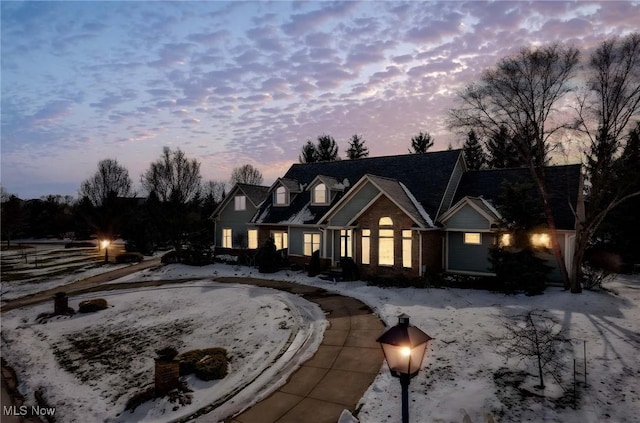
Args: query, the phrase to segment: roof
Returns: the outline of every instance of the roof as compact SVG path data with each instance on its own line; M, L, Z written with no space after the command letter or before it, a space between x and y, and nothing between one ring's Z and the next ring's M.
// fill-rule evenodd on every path
M475 197L481 197L499 209L503 184L516 182L521 183L528 183L532 185L530 195L534 198L539 199L539 195L530 172L529 168L510 168L506 169L500 169L469 171L463 175L453 200L456 205L464 196ZM575 229L575 217L574 212L577 208L578 196L581 185L581 164L574 165L552 166L545 167L545 176L550 196L550 202L556 226L559 229L571 230Z
M245 194L249 199L256 207L260 206L263 201L269 196L269 187L265 186L254 185L244 184L237 184L238 186Z
M305 217L314 217L301 223L315 223L344 195L352 188L354 184L367 174L392 179L405 186L413 197L410 203L417 202L428 216L435 216L450 179L451 175L462 150L448 150L421 154L410 154L393 156L373 157L354 160L300 164L293 164L282 179L293 180L303 186L307 186L319 175L341 181L346 190L333 197L332 204L324 206L309 206L310 193L306 190L295 196L288 207L272 207L271 202L265 202L254 218L254 223L285 223L301 212L306 206ZM393 188L402 197L410 198L408 195ZM418 211L419 218L423 219L422 212ZM418 209L414 205L408 208Z
M443 223L450 219L452 217L466 205L470 206L487 219L491 224L499 224L502 220L502 216L489 200L487 200L482 197L477 197L465 196L457 202L448 210L440 216L439 220Z

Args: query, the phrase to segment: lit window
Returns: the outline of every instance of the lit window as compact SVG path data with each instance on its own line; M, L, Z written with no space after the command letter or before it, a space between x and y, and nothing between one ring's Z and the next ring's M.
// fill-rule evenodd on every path
M393 222L391 218L389 217L381 217L379 221L379 226L392 226L393 224Z
M464 233L464 244L469 244L480 245L481 243L481 234L479 233Z
M499 245L502 247L508 247L512 246L513 242L513 238L511 234L507 233L505 233L500 235L499 241Z
M411 230L402 230L402 253L403 267L408 268L412 268L412 234Z
M341 257L352 257L352 230L348 229L349 230L341 230L340 235L340 245Z
M321 184L323 183L317 185L314 189L314 203L319 204L326 204L327 202L327 192L325 184Z
M362 256L361 260L362 264L370 264L370 233L371 233L370 229L363 229L362 232L362 246L361 250L362 252Z
M232 248L232 229L228 228L224 228L223 231L223 240L222 238L223 244L223 248Z
M288 248L288 236L287 232L272 232L271 236L273 237L275 244L277 250L285 249Z
M287 192L285 187L281 186L276 189L275 196L275 203L279 205L286 205L287 203Z
M551 239L549 235L549 234L544 233L542 234L533 234L531 237L531 242L534 247L552 248L551 247Z
M258 231L254 229L250 229L252 230L248 230L248 248L251 249L257 249L258 247Z
M304 256L311 256L315 251L320 249L320 233L304 233L303 243L304 249Z
M235 196L234 200L235 210L237 211L241 211L246 210L246 197L242 195L237 195L239 196Z
M379 259L378 261L379 265L385 265L392 266L394 263L394 234L392 229L379 229Z

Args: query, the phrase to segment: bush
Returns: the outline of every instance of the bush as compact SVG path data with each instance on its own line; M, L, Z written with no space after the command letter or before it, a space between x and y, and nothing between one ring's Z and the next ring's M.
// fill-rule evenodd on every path
M342 270L342 279L345 281L354 281L359 279L359 274L358 269L353 258L348 257L344 257L340 259L340 266Z
M228 368L226 355L216 354L211 355L207 355L196 363L195 368L195 376L202 380L207 381L225 378L227 372L227 368Z
M320 252L321 251L317 250L312 253L312 254L309 265L308 266L308 276L310 277L314 277L318 275L321 271Z
M596 267L586 263L583 267L583 285L585 289L590 290L597 290L602 289L603 283L609 282L613 280L615 276L608 270Z
M138 262L142 261L144 257L141 253L137 252L125 252L127 253L122 253L117 255L115 259L116 264L117 263L131 263Z
M260 273L273 273L279 270L281 266L281 257L278 253L273 238L269 237L265 243L258 251L256 255L256 261Z
M108 308L108 304L106 300L101 298L87 300L80 302L78 311L81 313L87 313L96 312Z
M523 291L528 295L535 295L540 294L545 290L548 279L547 276L552 268L546 265L544 260L536 256L534 251L530 248L523 248L519 250L495 247L490 250L490 261L492 265L492 269L496 274L498 285L501 291L508 293L513 293Z
M161 261L164 264L180 263L183 264L197 266L202 266L214 263L212 251L207 248L194 248L190 247L178 251L174 250L166 253L162 256Z
M180 376L183 376L194 373L200 378L196 373L199 362L203 361L206 357L219 357L225 364L224 373L226 376L226 364L228 360L227 353L224 348L214 347L215 348L199 349L188 351L179 355L178 359L180 362Z

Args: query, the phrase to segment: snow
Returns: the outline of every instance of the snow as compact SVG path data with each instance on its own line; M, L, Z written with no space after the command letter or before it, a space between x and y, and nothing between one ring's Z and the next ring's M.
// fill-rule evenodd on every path
M398 314L407 313L413 323L434 338L429 344L421 372L411 381L409 411L411 421L430 422L461 422L466 415L474 422L484 422L488 413L497 421L592 422L635 422L640 412L640 361L636 359L640 344L640 275L619 275L601 291L586 291L578 295L551 287L541 296L506 295L477 290L450 289L380 288L361 282L328 282L299 272L285 271L264 275L251 268L224 264L196 267L175 264L154 271L130 275L115 282L194 278L213 279L224 276L253 277L288 281L320 287L359 299L371 307L388 326L396 324ZM107 315L91 317L103 321L136 321L136 326L191 318L208 324L207 342L200 336L185 336L179 340L185 347L216 346L225 340L217 334L227 322L215 316L228 316L230 304L241 308L246 324L233 328L232 333L241 340L235 348L254 345L249 333L252 324L258 328L266 322L269 340L280 332L273 325L282 314L282 306L272 305L272 315L253 315L260 306L255 301L275 298L276 304L283 304L279 293L246 287L244 295L241 286L217 286L211 282L199 282L189 289L161 289L112 294L107 297L114 306ZM52 379L70 391L65 404L75 403L76 394L81 402L76 412L93 412L121 407L123 399L110 392L105 382L100 382L103 391L85 387L57 365L47 345L67 333L83 329L79 322L89 321L83 316L36 325L32 318L47 307L27 308L3 314L2 332L3 340L2 353L10 362L15 361L19 376L28 375L23 385L33 387ZM493 338L504 333L503 321L533 309L544 310L556 318L569 340L560 346L566 368L559 374L560 384L546 376L547 388L543 391L536 389L536 370L531 362L507 360L499 354ZM362 423L378 423L400 420L400 385L383 364L379 374L361 400L362 408L357 417ZM245 407L269 392L260 390L261 395L249 390L228 407ZM273 390L285 377L278 371L263 373L263 383ZM154 403L148 418L168 419L172 407ZM154 314L136 315L129 309L150 302L158 309ZM578 367L578 396L574 409L573 394L573 359ZM249 365L232 362L233 371L244 372L253 368ZM587 386L584 385L584 344L586 340ZM128 420L122 415L118 421L137 421L142 416L134 415ZM209 413L200 419L204 422L215 421ZM169 311L185 301L192 305ZM294 303L297 308L309 307L308 302ZM318 323L317 316L307 321ZM256 350L260 355L265 345ZM159 415L160 409L169 414Z
M297 213L293 215L288 219L284 221L279 222L279 224L302 224L309 221L315 219L315 214L312 213L309 208L309 204L307 204Z

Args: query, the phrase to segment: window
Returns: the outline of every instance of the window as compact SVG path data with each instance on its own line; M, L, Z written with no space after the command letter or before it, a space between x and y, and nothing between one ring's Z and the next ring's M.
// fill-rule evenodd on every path
M341 257L352 257L352 229L346 230L341 230L340 235L340 247Z
M326 204L327 202L327 192L326 185L321 183L317 185L314 189L313 193L314 195L313 202L317 204Z
M531 237L531 242L534 247L551 248L551 239L549 235L550 234L542 233L540 234L533 234Z
M412 268L412 230L402 230L402 252L403 268Z
M288 201L287 200L287 192L285 187L281 186L276 189L275 196L275 204L280 205L286 205Z
M243 195L239 195L234 197L234 202L235 210L237 211L241 211L246 210L246 197Z
M222 244L223 248L232 248L232 229L228 228L224 228L222 232Z
M304 233L303 244L303 251L305 256L311 256L315 251L320 249L320 233Z
M258 231L254 229L250 229L249 231L248 229L248 248L251 249L257 249L258 247Z
M288 233L286 232L272 232L271 235L273 237L276 247L277 250L285 249L288 248Z
M505 233L500 235L499 240L499 246L504 247L508 247L512 246L513 242L513 238L511 234L507 233Z
M394 262L394 235L392 229L379 229L379 265L393 266Z
M381 217L379 220L379 227L380 225L379 234L378 247L379 251L378 258L378 264L392 266L394 265L394 234L393 229L384 229L381 227L389 226L390 228L393 224L391 217Z
M479 245L481 244L481 234L479 233L464 233L464 244L468 244Z
M361 250L362 252L362 256L361 260L362 264L370 264L370 233L371 233L370 229L363 229L362 232L362 246Z

